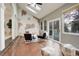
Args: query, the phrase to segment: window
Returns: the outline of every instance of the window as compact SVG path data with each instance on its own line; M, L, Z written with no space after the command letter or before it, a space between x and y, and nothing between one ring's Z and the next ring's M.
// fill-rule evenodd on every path
M52 37L53 33L52 35L53 31L52 29L53 29L52 23L51 21L49 24L49 36Z
M74 6L66 11L64 12L63 13L63 18L64 24L62 25L64 25L63 29L64 27L64 32L69 33L79 33L79 5L75 5L77 6Z
M47 21L45 19L44 24L44 29L46 32L47 28Z
M42 27L43 25L41 21L41 30L44 28Z

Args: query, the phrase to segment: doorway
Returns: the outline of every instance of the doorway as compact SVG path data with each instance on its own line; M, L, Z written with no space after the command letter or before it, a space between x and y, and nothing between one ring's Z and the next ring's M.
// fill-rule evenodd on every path
M58 19L55 19L48 21L48 28L49 38L52 39L57 40L55 41L60 41L61 39L61 35L60 28L61 30L60 26L61 28L60 18L56 18Z

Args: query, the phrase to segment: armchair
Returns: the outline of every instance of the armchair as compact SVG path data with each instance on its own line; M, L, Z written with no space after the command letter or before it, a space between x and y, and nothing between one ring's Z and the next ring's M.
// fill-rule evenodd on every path
M42 36L38 36L38 38L40 38L45 39L46 37L46 33L42 33L44 34Z
M31 34L24 34L25 39L26 41L29 40L31 41L32 39Z

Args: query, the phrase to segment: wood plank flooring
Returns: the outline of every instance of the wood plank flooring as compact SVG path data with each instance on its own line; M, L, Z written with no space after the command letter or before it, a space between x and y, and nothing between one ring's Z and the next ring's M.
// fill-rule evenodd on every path
M46 41L44 40L37 42L33 42L29 43L25 42L24 38L20 37L19 38L18 37L12 46L7 49L9 50L7 50L1 55L6 56L42 56L41 51L41 47L43 47L46 43Z

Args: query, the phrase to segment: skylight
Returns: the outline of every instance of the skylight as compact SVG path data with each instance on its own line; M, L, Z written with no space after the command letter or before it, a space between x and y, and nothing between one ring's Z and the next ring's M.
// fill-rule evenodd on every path
M37 12L28 6L25 7L30 10L32 12L36 14L37 14Z
M32 12L36 14L37 14L37 11L38 13L41 9L38 4L34 3L30 3L25 7L28 9Z

